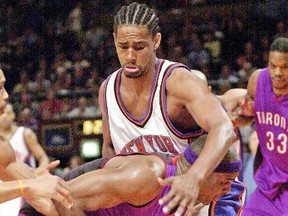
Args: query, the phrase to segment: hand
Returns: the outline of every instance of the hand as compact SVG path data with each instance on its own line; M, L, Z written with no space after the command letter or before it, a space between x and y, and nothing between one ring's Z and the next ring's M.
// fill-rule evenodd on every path
M52 200L51 199L35 197L34 198L32 197L29 201L27 200L34 209L38 212L44 215L51 216L59 216L59 214L56 209Z
M245 96L239 100L238 105L232 112L233 113L229 113L229 115L231 119L234 126L235 127L243 127L249 125L254 119L254 103L250 97L249 96Z
M69 188L66 182L59 177L58 176L54 176L50 174L46 174L39 177L35 179L23 180L24 188L25 188L24 192L24 196L27 200L29 203L29 199L33 200L34 197L39 197L53 199L59 202L67 208L71 208L71 207L73 203Z
M204 204L200 202L196 204L193 208L193 215L191 216L199 216L200 212L206 205L204 205ZM204 212L207 213L204 215L207 215L208 212ZM201 215L203 215L202 213Z
M238 111L238 115L249 117L253 117L254 115L254 102L251 97L247 95L247 96L244 97L240 99L238 104L239 104L240 109Z
M46 175L44 174L49 174L51 170L52 170L57 167L60 163L60 160L55 160L57 161L54 161L46 165L42 166L39 167L35 169L35 175L37 176Z
M194 206L197 200L199 192L199 187L200 189L199 183L195 182L195 180L187 175L188 174L183 174L179 176L177 176L169 177L164 180L158 177L158 181L161 186L164 186L171 185L171 188L168 194L167 194L159 200L159 204L162 205L168 203L167 205L163 207L163 212L166 214L170 213L172 209L176 208L177 209L175 215L175 216L179 216L185 213L185 216L192 216L194 211Z

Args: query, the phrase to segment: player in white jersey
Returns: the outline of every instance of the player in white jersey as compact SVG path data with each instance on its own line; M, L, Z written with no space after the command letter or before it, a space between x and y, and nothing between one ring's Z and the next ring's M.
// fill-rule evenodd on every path
M9 141L12 146L15 153L16 159L17 161L26 163L29 167L36 168L36 159L40 166L46 165L49 163L49 159L47 155L39 143L36 135L31 129L16 125L15 121L15 114L13 108L11 104L7 104L5 111L0 117L0 133ZM10 201L4 203L0 205L0 215L13 216L18 216L18 213L24 201L25 200L21 198L17 198Z
M186 215L191 214L199 192L199 188L202 183L211 173L219 163L236 138L231 121L219 101L208 89L204 82L183 65L156 58L156 53L161 41L161 36L158 18L154 10L143 4L133 3L121 8L116 15L114 21L114 40L118 57L122 68L117 71L107 80L102 84L99 93L99 102L102 110L103 128L103 156L108 157L120 152L139 151L159 151L174 154L182 152L191 139L204 131L208 132L208 137L203 151L192 167L185 174L175 177L173 181L165 180L165 184L171 184L171 191L161 199L161 203L168 201L163 210L167 213L178 205L178 215L184 212L186 206L190 207ZM119 146L112 147L116 138Z
M49 214L54 209L50 199L54 199L59 201L68 208L70 208L72 204L71 194L65 182L56 176L52 176L46 171L59 165L59 161L53 162L42 168L42 176L45 169L46 173L43 178L38 177L36 178L32 170L25 164L21 162L17 162L15 156L13 149L10 143L0 133L0 179L4 181L10 181L8 182L0 182L0 203L17 197L22 196L41 212ZM9 97L4 85L6 81L4 74L0 67L0 117L5 112L5 108ZM47 182L49 182L49 187L43 187ZM7 215L6 212L0 215Z

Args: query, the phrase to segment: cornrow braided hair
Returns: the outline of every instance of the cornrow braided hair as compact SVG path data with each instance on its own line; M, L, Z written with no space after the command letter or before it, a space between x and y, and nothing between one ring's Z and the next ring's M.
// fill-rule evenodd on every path
M119 25L128 25L143 26L147 26L149 33L153 34L154 35L160 31L159 23L159 19L156 14L154 10L155 9L150 8L145 4L140 4L136 2L135 2L126 6L122 6L121 8L115 16L114 19L114 32L116 33Z

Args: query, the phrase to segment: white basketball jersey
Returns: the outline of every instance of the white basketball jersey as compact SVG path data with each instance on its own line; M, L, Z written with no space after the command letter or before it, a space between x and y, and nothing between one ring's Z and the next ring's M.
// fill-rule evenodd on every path
M14 150L16 158L17 161L26 163L29 166L33 168L36 168L36 161L34 157L31 153L28 147L25 142L24 135L25 128L24 127L20 127L15 131L14 135L13 133L9 139L9 140Z
M9 139L9 141L11 144L14 150L17 162L18 161L23 162L30 166L34 168L36 167L36 162L25 142L24 136L24 132L25 128L23 127L19 127L15 132ZM20 209L24 201L21 197L20 197L1 204L0 205L0 216L18 216L19 212ZM20 190L19 193L20 195Z
M175 155L183 151L191 139L192 138L203 133L202 129L189 133L183 134L173 126L168 116L166 101L166 81L173 70L177 67L186 67L184 65L166 60L158 59L156 65L154 79L150 93L147 110L141 119L137 119L130 115L126 109L121 98L120 89L122 69L115 72L108 77L105 84L104 93L104 100L106 103L106 112L108 112L110 134L116 153L143 152L160 152Z

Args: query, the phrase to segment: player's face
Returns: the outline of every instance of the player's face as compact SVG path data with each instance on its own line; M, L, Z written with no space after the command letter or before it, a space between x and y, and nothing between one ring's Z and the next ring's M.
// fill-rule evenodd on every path
M114 41L119 60L121 65L123 69L124 75L129 78L136 78L144 76L149 72L154 73L156 60L156 50L159 45L161 36L159 32L154 38L149 33L147 27L139 27L132 25L126 25L122 26L119 26L116 33L114 33Z
M0 127L6 128L11 126L11 125L15 119L15 114L13 108L11 104L8 104L5 109L5 111L0 117Z
M8 94L4 86L4 85L6 81L3 71L0 68L0 115L1 115L5 112L5 108L8 98Z
M235 173L212 173L202 185L199 193L198 200L204 204L208 204L212 201L216 201L224 195L229 193L231 188L231 184L233 180L237 177L239 173Z
M282 96L288 94L288 53L274 52L270 52L269 55L269 63L268 65L274 93L278 96Z

